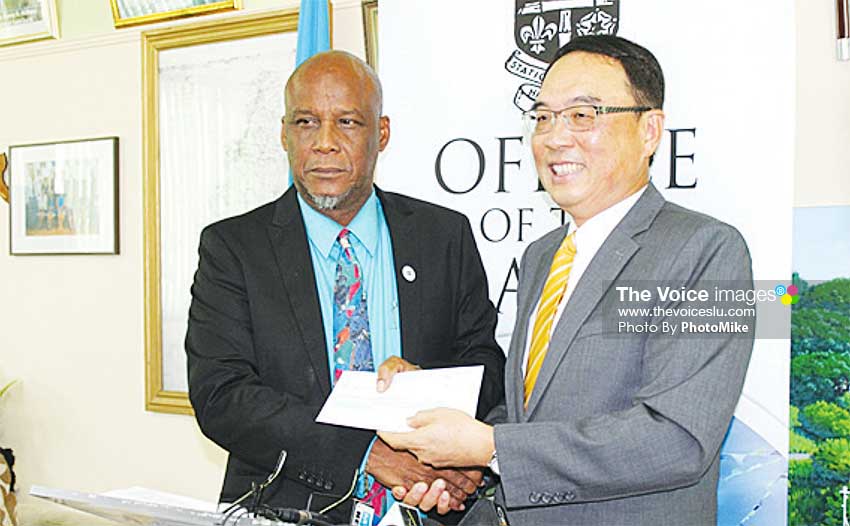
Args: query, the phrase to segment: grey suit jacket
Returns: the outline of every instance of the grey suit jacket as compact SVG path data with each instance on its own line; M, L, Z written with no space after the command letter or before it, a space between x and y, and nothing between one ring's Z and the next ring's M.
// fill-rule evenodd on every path
M751 260L743 237L733 228L709 217L666 202L652 184L602 245L577 284L556 327L528 407L523 409L522 363L530 318L536 307L555 252L567 230L562 226L528 246L520 268L517 316L506 367L506 423L494 426L501 474L501 497L512 525L629 526L715 525L719 451L743 385L754 335L690 336L618 332L620 297L615 287L626 282L661 283L697 288L729 285L752 287ZM697 303L654 302L665 307L702 306ZM658 323L662 318L646 315L645 322ZM741 318L753 329L753 316Z

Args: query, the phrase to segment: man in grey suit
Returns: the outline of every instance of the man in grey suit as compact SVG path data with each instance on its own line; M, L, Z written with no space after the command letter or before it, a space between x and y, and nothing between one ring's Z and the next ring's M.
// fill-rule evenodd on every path
M615 36L579 37L561 48L547 73L535 106L524 114L540 179L552 198L573 220L529 245L520 267L516 322L506 367L506 405L493 426L445 408L422 412L410 419L413 433L380 435L393 447L410 450L423 462L436 466L490 466L502 479L497 501L505 508L511 525L715 525L720 448L741 391L753 343L754 318L751 311L737 311L732 325L694 334L702 319L693 309L737 305L712 303L716 289L745 290L752 287L751 262L746 243L733 227L666 201L649 181L649 166L663 133L664 79L659 63L647 49ZM447 495L423 483L407 491L396 487L396 496L426 508L447 509ZM647 310L627 318L618 309L637 299ZM685 294L675 299L661 292L668 286ZM448 444L442 437L457 437Z

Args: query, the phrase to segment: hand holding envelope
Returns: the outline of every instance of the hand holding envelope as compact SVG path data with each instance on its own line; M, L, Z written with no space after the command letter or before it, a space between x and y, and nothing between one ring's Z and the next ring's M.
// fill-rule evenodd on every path
M485 458L489 460L495 447L492 427L476 420L471 415L455 409L439 408L419 412L406 422L416 430L404 433L378 432L382 443L388 443L397 450L408 450L423 464L468 467L455 469L458 473L473 474L480 483L483 472L478 466L482 466ZM426 482L418 482L412 485L393 485L392 494L399 501L426 511L436 508L438 513L443 514L455 508L442 480L434 480L430 485ZM397 373L416 368L401 358L387 360L378 370L378 390L383 391Z
M317 422L382 431L404 432L413 430L406 420L421 411L438 408L456 409L474 418L484 370L483 366L460 367L409 371L395 374L388 388L383 392L378 392L376 388L378 377L376 372L356 371L345 371L339 379L316 419Z
M378 372L347 371L343 373L316 419L317 422L378 430L380 435L396 442L398 450L409 450L425 464L432 464L422 457L431 455L412 444L401 444L426 435L433 446L442 450L448 442L454 442L459 436L445 432L453 427L450 422L469 423L478 431L489 431L490 427L474 419L483 373L483 366L478 366L423 370L401 359L391 359L383 363ZM394 486L393 493L400 500L418 506L425 511L435 507L441 515L452 509L463 509L461 497L457 502L447 489L454 487L446 481L419 482L410 487ZM457 472L461 479L469 476L474 482L472 489L481 481L481 471L477 469L465 469ZM428 426L429 416L438 417L445 413L449 418L440 418Z

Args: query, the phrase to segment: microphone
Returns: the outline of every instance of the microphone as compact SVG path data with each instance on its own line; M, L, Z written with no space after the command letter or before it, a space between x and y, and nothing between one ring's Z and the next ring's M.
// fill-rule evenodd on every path
M265 482L260 485L260 490L263 490L274 482L275 479L279 476L282 471L283 467L288 455L286 450L281 450L275 469L269 476Z
M226 509L222 512L225 516L229 516L232 511L241 503L249 497L254 496L251 512L255 511L260 501L263 492L268 486L272 484L281 473L288 454L286 450L281 450L277 463L275 468L265 481L259 485L252 483L252 489L247 492L235 501Z
M329 518L319 513L302 510L287 508L263 509L263 515L267 518L298 526L305 525L326 526L330 526Z
M266 481L258 486L254 483L252 483L252 488L253 496L251 508L252 512L256 513L261 503L264 490L275 481L282 471L285 462L287 457L287 453L286 450L282 450L279 456L275 469L269 476Z

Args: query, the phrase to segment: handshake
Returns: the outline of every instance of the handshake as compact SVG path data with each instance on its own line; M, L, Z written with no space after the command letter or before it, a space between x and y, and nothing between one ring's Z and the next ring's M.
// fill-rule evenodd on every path
M484 470L493 458L495 447L492 426L476 420L465 413L454 409L438 408L417 413L406 422L414 431L403 433L379 432L366 463L366 471L387 488L392 488L393 496L398 500L427 512L435 508L439 514L465 510L464 500L483 485ZM420 368L399 357L391 357L379 367L376 390L382 392L389 388L395 374Z

